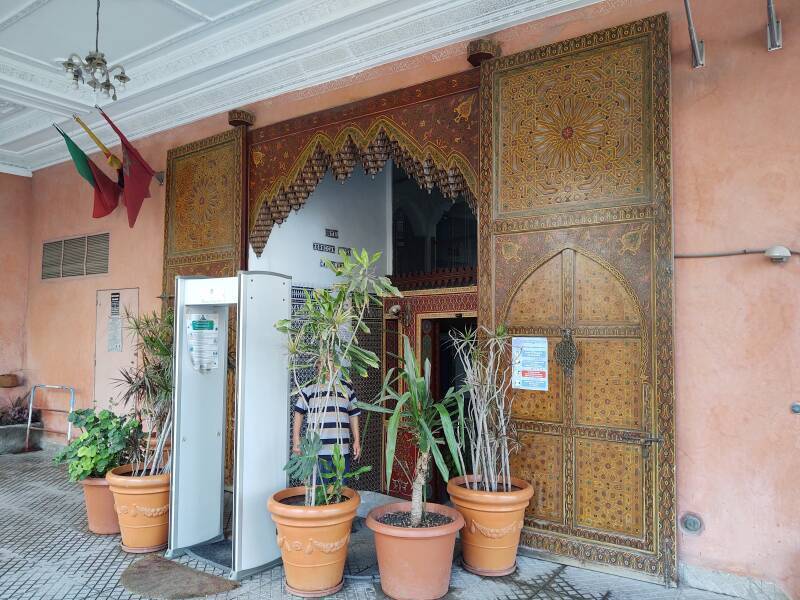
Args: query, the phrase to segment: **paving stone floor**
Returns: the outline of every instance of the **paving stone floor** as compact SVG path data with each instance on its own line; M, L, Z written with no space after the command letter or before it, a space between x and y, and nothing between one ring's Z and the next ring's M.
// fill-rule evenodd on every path
M120 574L139 556L126 554L119 549L119 536L96 536L87 531L80 485L68 483L64 467L54 466L47 451L25 454L0 456L0 600L68 600L99 599L140 600L140 596L128 593L119 583ZM730 597L689 589L672 589L520 556L518 572L511 576L493 579L483 579L454 566L448 600L729 600ZM259 600L293 598L284 589L282 567L276 567L243 581L241 587L215 599ZM348 572L363 577L347 580L343 590L331 598L338 600L376 600L385 598L378 583L370 576L363 546L359 556L354 555ZM191 567L219 575L221 571L196 559L184 556L177 560ZM360 537L362 543L369 544L369 537Z

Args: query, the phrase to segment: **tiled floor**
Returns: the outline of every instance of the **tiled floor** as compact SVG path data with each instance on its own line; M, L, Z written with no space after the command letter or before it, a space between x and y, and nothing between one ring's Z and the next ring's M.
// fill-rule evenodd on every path
M120 551L118 536L96 536L87 531L80 487L67 481L64 467L53 466L47 451L28 454L0 456L0 600L140 599L125 590L119 583L120 573L138 557ZM448 599L458 600L730 600L730 597L688 589L670 589L520 556L518 571L512 576L494 579L483 579L454 566ZM292 598L284 589L281 566L244 580L240 588L214 598L258 600ZM368 600L385 598L376 582L369 577L348 580L344 589L333 597L340 600ZM185 556L178 560L191 567L217 574L222 571Z

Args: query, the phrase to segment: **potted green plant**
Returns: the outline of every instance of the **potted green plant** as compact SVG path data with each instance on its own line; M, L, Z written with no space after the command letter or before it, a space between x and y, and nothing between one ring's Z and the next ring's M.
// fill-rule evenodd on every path
M138 317L127 314L128 329L135 337L135 346L140 363L122 371L118 384L121 388L120 400L124 404L132 407L133 414L149 433L144 435L136 447L130 463L110 470L106 476L113 494L120 525L123 551L137 553L153 552L165 548L167 543L169 517L170 461L169 443L172 432L172 408L174 312L170 308L162 314L152 313Z
M459 449L468 448L472 474L459 476L449 480L447 489L453 503L464 517L465 525L461 533L463 565L466 569L482 576L503 576L516 569L516 554L524 521L524 513L533 495L533 488L529 482L511 476L510 455L517 445L511 420L512 399L511 374L514 359L511 352L511 337L502 326L494 331L485 328L452 334L452 341L463 368L465 385L469 398L465 419L466 439L460 440Z
M293 453L285 468L291 478L302 482L302 486L293 486L276 493L269 499L268 508L276 524L288 590L297 596L316 597L334 593L341 589L351 527L360 499L358 493L344 484L371 468L367 465L354 470L349 467L351 432L353 436L353 452L358 459L359 447L358 412L355 407L351 378L357 376L366 377L370 368L377 368L379 361L374 353L359 346L359 335L370 332L364 320L370 305L381 306L380 296L400 295L387 278L376 275L375 267L381 253L370 255L363 250L341 255L341 262L337 265L327 262L339 281L330 289L316 289L307 293L303 304L294 320L279 321L275 327L288 335L288 347L294 391L297 397L293 430Z
M28 416L28 404L30 391L28 393L0 406L0 454L16 453L24 451L26 447L26 435ZM30 432L30 447L38 449L42 432L41 411L34 408L32 416L32 428Z
M417 452L416 462L409 474L412 481L412 497L410 502L391 503L374 509L368 514L366 525L374 531L381 585L385 594L396 599L422 600L439 598L448 592L455 539L464 522L460 512L446 506L427 502L424 497L431 460L435 464L446 481L450 476L443 449L447 450L459 474L464 473L456 430L460 426L464 405L463 391L450 388L440 402L433 397L430 386L431 374L430 362L426 360L421 371L406 335L403 341L404 348L402 366L396 378L392 369L387 373L380 398L376 404L365 404L364 408L389 415L385 439L386 482L390 481L395 464L395 451L400 427L412 438ZM452 424L454 414L457 425Z
M67 462L69 481L80 482L83 488L89 530L98 534L114 534L120 531L117 515L114 508L114 501L105 478L106 473L113 468L117 467L129 458L140 427L139 423L136 419L125 416L118 416L108 410L102 410L97 414L92 408L73 411L69 416L69 422L84 431L66 447L56 454L53 461L58 464Z

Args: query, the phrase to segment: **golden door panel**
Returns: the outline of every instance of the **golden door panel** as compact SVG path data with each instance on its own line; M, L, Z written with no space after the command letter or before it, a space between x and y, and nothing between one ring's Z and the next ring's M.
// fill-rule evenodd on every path
M499 81L496 100L503 109L499 114L497 147L503 149L498 166L499 199L497 216L529 213L533 211L609 201L641 201L649 198L649 180L650 149L644 108L649 104L646 84L649 80L648 42L647 38L638 38L612 48L597 48L566 59L545 61L511 71Z
M642 475L642 450L640 445L578 438L575 443L575 491L576 499L575 522L579 526L637 537L643 536L644 510Z
M549 374L548 391L514 390L512 409L512 415L514 419L523 420L534 420L555 423L563 422L563 377L559 369L555 369L555 347L561 338L548 338L548 354Z
M576 424L605 427L615 427L625 429L640 429L642 425L643 406L641 364L641 342L637 339L578 339L577 346L580 358L575 367L576 395Z
M555 559L672 583L676 578L673 360L672 235L669 91L669 16L663 14L516 54L485 61L481 66L481 137L479 219L479 324L491 328L505 322L513 335L547 336L553 350L560 340L559 361L549 360L551 391L520 394L512 414L523 445L513 464L515 473L532 481L541 498L533 502L522 533L521 544L546 553Z
M507 312L506 323L510 328L525 327L532 323L557 326L562 320L562 261L560 255L556 255L531 273L518 289L512 301L512 308Z
M640 320L639 313L632 296L625 288L617 277L597 262L579 253L576 257L575 273L576 301L576 320L578 324L638 324Z
M526 519L544 520L556 523L564 523L564 460L563 441L562 436L529 432L519 432L519 442L525 450L511 455L512 469L516 476L531 482L534 489L533 497L526 513Z

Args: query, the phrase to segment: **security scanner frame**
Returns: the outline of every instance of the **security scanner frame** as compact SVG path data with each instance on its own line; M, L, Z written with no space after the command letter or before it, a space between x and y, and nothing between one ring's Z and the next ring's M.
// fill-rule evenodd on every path
M277 321L291 317L291 278L282 274L242 271L235 277L216 278L176 276L173 414L174 421L170 500L170 520L167 558L174 558L187 553L226 570L229 578L238 580L279 563L280 556L275 527L267 511L268 497L288 484L283 467L288 459L289 404L286 397L289 386L288 357L284 336L274 328ZM238 310L236 368L235 437L231 538L225 537L225 450L229 307Z

